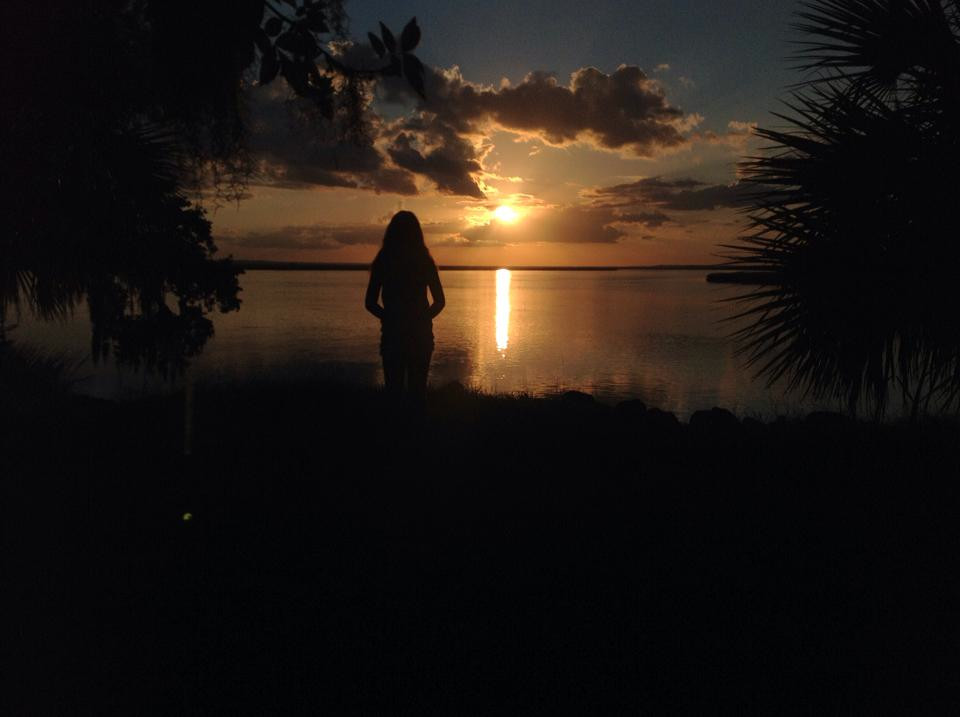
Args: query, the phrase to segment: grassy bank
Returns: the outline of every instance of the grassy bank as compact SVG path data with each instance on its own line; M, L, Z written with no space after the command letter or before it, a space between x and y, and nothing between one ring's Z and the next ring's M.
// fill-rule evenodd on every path
M511 714L746 713L753 714L944 713L957 706L958 490L960 459L955 424L870 426L827 415L763 425L718 411L696 415L688 424L634 402L611 408L577 393L554 399L492 397L450 387L433 392L423 418L394 412L378 391L327 385L263 385L196 391L192 456L183 456L183 400L163 397L124 405L65 397L48 411L3 417L3 481L14 615L11 645L17 648L13 713L47 714Z

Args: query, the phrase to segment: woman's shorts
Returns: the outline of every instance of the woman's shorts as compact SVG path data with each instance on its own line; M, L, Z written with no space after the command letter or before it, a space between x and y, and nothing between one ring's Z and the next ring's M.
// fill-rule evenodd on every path
M401 324L394 324L382 323L381 328L380 355L389 357L396 356L418 357L429 356L434 348L434 338L432 330L432 321Z

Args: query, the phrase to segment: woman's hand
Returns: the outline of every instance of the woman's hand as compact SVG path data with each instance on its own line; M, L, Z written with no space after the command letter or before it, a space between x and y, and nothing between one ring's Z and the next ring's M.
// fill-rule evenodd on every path
M431 274L428 284L433 301L429 308L429 314L431 319L435 318L445 307L445 298L442 286L440 281L438 272L434 266L434 270Z
M382 286L382 278L376 262L371 269L370 277L365 298L365 308L376 317L382 321L385 312L378 302L379 296Z

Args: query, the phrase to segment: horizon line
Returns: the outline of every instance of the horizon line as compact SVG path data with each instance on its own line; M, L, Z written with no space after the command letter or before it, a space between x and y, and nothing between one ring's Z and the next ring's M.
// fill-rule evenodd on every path
M730 268L721 264L665 264L643 265L475 265L443 264L438 266L438 270L495 270L499 269L537 271L553 270L582 271L652 270L716 270ZM309 262L262 260L233 259L234 263L242 269L257 270L368 270L371 263L353 262Z

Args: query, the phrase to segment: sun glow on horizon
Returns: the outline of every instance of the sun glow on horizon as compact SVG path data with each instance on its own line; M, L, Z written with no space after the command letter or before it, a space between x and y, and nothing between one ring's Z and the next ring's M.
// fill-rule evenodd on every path
M493 217L499 221L506 224L512 224L516 222L520 219L520 214L512 207L508 205L499 205L492 213Z

